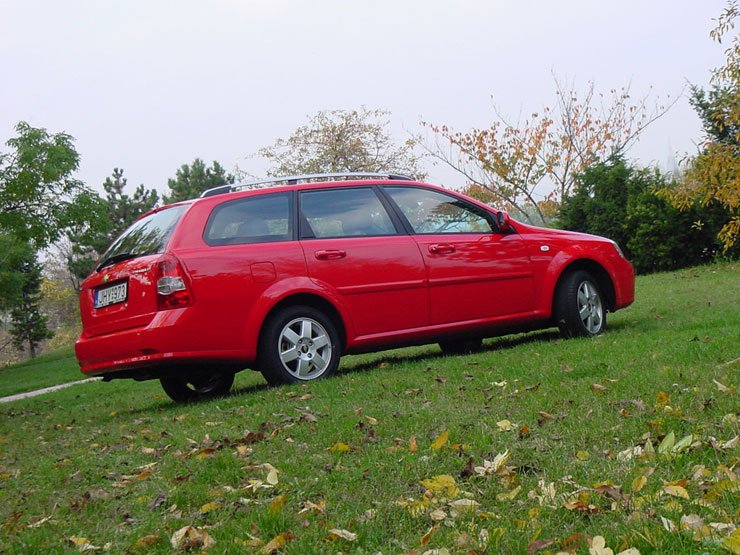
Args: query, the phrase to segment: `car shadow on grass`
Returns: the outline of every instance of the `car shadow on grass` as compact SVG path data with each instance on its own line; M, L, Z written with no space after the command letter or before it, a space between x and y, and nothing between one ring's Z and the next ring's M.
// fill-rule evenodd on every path
M503 336L484 343L483 347L469 354L459 355L446 355L434 346L427 345L428 351L422 353L405 355L401 352L396 352L383 355L374 360L340 367L339 374L347 374L374 370L383 365L405 364L416 362L437 360L448 357L465 357L481 353L497 351L539 342L548 342L561 339L559 332L555 330L542 330L540 331L532 332L510 336Z

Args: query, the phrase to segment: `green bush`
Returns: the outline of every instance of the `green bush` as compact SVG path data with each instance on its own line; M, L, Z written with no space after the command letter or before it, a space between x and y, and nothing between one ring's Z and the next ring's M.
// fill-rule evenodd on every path
M659 192L671 186L668 178L656 169L634 168L618 157L594 165L578 177L574 193L563 200L559 216L559 224L561 228L605 236L619 243L639 274L671 270L710 262L723 251L716 235L726 214L722 207L712 205L705 207L696 206L684 211L679 211L667 202Z

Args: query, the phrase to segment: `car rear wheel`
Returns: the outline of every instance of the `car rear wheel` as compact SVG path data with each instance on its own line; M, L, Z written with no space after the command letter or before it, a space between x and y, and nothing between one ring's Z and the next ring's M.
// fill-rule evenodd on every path
M606 326L606 311L604 305L604 298L596 281L590 273L583 271L576 271L565 275L558 290L555 308L556 321L562 337L591 337L600 334Z
M482 339L478 338L476 339L468 339L443 341L439 343L440 348L445 355L458 355L469 354L478 351L482 348Z
M221 396L227 394L233 385L234 377L234 372L223 371L206 374L187 375L179 376L179 375L163 377L160 380L161 385L166 394L174 401L180 403L189 403Z
M324 313L312 307L306 306L292 306L281 310L267 321L261 337L259 355L259 367L267 382L273 385L310 381L331 375L338 368L341 351L339 337L335 325Z

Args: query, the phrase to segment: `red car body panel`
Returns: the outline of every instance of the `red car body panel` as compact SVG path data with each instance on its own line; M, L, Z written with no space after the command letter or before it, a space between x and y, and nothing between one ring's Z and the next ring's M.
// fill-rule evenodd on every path
M75 346L83 374L115 376L117 372L181 364L222 364L240 368L256 366L260 330L273 309L296 298L330 308L342 333L344 354L467 335L487 336L501 329L552 326L553 296L560 276L575 263L600 268L614 292L610 311L625 307L634 301L634 275L631 265L606 238L548 229L512 222L513 232L428 234L420 235L399 231L397 235L323 238L306 238L262 243L209 245L203 234L213 210L225 201L278 192L341 187L408 186L408 182L374 180L336 183L304 184L218 195L180 204L184 210L161 254L143 256L104 267L84 280L80 297L83 330ZM163 310L157 305L157 280L163 255L180 269L188 297L187 306ZM94 309L94 291L126 281L129 295L125 301ZM444 193L495 214L490 207L462 195L431 185L413 183L413 187L423 187Z

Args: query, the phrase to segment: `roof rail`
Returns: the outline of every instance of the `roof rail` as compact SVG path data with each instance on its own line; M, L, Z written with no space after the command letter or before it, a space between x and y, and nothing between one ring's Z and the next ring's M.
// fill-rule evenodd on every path
M301 182L334 180L341 179L359 179L363 178L396 180L413 181L413 177L397 174L366 172L341 172L339 173L321 173L267 178L230 185L224 185L209 189L202 193L200 196L202 198L236 191L267 184L283 183L291 185Z

